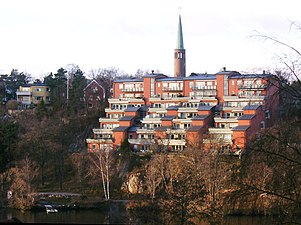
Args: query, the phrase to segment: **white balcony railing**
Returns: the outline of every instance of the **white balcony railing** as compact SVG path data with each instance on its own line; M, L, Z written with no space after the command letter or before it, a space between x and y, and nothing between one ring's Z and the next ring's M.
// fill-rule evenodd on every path
M33 94L29 91L21 91L17 90L16 95L19 96L30 96Z

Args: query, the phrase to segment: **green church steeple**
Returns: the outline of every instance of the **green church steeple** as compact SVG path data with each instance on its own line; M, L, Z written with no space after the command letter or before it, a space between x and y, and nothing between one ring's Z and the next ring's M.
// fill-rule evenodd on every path
M176 49L184 49L183 35L182 30L181 15L179 15L178 29L177 42Z
M177 37L176 49L174 49L174 76L177 77L185 77L186 75L186 55L184 47L183 37L182 28L181 18L181 14L179 14L178 30Z

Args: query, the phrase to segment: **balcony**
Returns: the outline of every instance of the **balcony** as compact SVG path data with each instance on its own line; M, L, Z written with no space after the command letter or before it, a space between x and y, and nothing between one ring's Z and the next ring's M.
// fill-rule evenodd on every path
M154 129L156 128L152 128L142 127L143 128L138 128L136 132L138 134L155 134L155 130Z
M119 118L99 118L99 122L105 123L110 122L111 123L112 122L117 124L119 122Z
M180 146L178 145L185 146L186 144L186 140L184 139L177 139L179 140L173 139L158 139L158 141L157 141L159 145L174 146Z
M266 84L251 84L247 85L238 85L238 89L243 90L264 90L268 87L267 86Z
M214 117L214 121L217 123L238 123L237 117L232 117L228 118L222 117Z
M166 132L168 134L185 134L186 133L186 129L174 127L167 129Z
M243 102L241 101L256 100L264 100L266 97L266 95L241 95L237 96L223 96L223 98L225 102L228 101L239 101Z
M160 122L161 124L160 120L161 122L161 117L157 116L155 117L152 115L146 115L148 116L144 117L142 122L145 123L159 123Z
M182 106L178 108L178 112L181 113L181 112L184 113L197 113L198 111L198 107L200 106L186 106L184 107Z
M145 139L142 138L138 139L128 139L128 140L130 144L143 145L153 145L155 144L155 140L153 139Z
M151 96L149 99L150 102L154 102L161 101L161 97L157 96Z
M86 143L89 143L87 144L91 143L94 144L92 143L105 144L112 144L113 142L113 140L111 139L95 139L89 138L91 139L86 139Z
M217 102L216 96L214 95L207 95L209 96L205 95L195 95L190 98L194 100L211 101L215 101Z
M198 91L211 90L216 90L217 87L213 85L209 85L211 86L193 86L190 88L194 91Z
M210 128L208 129L209 133L210 134L231 134L233 133L232 128Z
M19 96L30 96L33 94L29 91L23 91L17 90L16 95Z
M109 98L108 101L110 104L120 104L135 103L139 103L144 104L144 100L142 98L136 97L132 97L130 98Z
M183 91L183 87L164 87L163 86L162 91L167 92L182 92Z
M166 108L161 108L163 107L159 108L149 108L149 112L152 113L157 113L161 114L165 113L166 115L167 111Z
M112 129L107 129L105 128L101 129L97 128L99 129L93 129L93 133L96 134L113 134L113 133Z
M121 91L124 92L144 92L144 88L142 87L138 87L140 88L122 88Z

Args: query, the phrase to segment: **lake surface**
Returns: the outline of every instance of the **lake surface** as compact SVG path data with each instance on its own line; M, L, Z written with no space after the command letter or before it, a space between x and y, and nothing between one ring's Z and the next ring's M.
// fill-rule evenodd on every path
M26 212L22 213L21 211L10 209L0 209L0 222L2 222L13 217L16 217L24 223L45 223L68 224L122 224L153 225L158 224L151 218L142 221L137 218L130 216L123 210L117 208L109 212L104 212L99 209L87 210L78 210L60 211L56 213L47 214L46 211L30 212ZM240 217L237 216L233 217L228 217L220 224L225 225L273 225L277 223L272 218L266 217ZM200 221L198 225L209 225L209 222L204 220L205 221Z

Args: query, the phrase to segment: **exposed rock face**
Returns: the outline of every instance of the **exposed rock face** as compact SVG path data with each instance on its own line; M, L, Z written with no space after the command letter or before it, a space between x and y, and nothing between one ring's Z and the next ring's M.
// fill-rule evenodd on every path
M143 192L143 183L141 178L141 174L140 172L137 172L129 174L127 181L124 182L122 186L122 190L131 194L138 194Z

